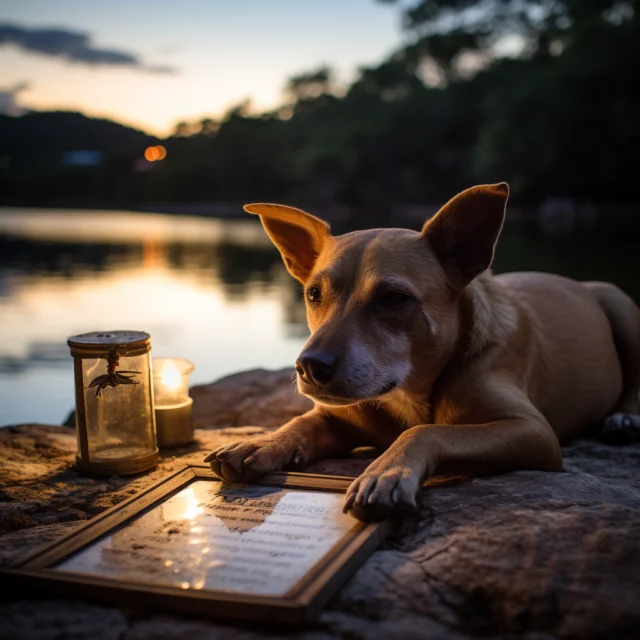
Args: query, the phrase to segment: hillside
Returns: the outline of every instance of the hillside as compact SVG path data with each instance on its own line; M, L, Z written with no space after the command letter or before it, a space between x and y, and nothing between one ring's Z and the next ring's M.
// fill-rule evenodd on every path
M0 154L14 155L44 149L48 152L58 152L79 149L99 150L105 153L121 153L153 143L156 139L136 129L105 119L91 118L77 112L56 111L52 112L31 112L19 117L6 116L0 115Z

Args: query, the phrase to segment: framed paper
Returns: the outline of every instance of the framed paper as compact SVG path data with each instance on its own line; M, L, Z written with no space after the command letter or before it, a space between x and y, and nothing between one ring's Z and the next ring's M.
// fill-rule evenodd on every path
M189 466L89 521L70 534L31 555L16 566L2 572L2 581L14 591L22 586L29 595L49 593L162 611L169 609L227 619L300 623L311 619L390 531L390 523L363 524L342 511L343 494L353 479L300 473L273 473L253 485L234 485L221 480L206 466Z

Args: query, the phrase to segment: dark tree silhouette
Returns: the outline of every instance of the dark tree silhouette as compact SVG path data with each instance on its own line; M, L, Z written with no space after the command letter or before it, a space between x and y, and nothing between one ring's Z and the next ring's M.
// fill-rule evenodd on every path
M167 158L142 171L136 162L147 144L158 144L153 138L126 128L74 114L29 114L19 118L0 117L0 203L68 203L119 206L164 202L278 200L324 212L348 204L356 226L391 223L397 205L433 205L475 182L510 181L513 201L532 206L552 196L599 204L638 204L635 174L640 163L640 97L635 76L640 64L640 0L417 0L399 8L407 27L405 44L383 61L361 68L349 86L337 87L332 70L324 66L293 76L285 85L283 106L258 114L247 100L231 108L222 118L180 123L165 142ZM64 166L63 150L94 149L102 151L103 163L90 167ZM505 56L506 37L518 46Z

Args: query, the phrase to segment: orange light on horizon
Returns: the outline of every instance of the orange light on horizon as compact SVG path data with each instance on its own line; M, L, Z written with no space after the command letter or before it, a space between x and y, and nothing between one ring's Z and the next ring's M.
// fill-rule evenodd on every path
M165 147L161 145L151 146L145 149L144 156L147 161L152 162L163 160L166 156L167 152Z
M152 162L159 160L160 156L159 150L155 147L149 147L144 151L144 156L147 161Z

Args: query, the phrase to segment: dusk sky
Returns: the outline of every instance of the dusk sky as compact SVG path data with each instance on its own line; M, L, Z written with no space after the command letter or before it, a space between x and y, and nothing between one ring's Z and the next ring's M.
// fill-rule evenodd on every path
M21 106L40 110L67 109L110 118L162 135L170 133L177 121L220 116L228 107L250 97L256 109L269 108L279 104L287 77L326 64L334 68L343 82L352 79L359 65L377 64L403 41L399 7L368 0L112 0L105 2L82 0L0 0L0 92L26 82L29 86L18 95ZM56 29L54 50L62 43L66 57L51 54L51 35L44 44L42 30ZM89 36L85 41L78 34Z

